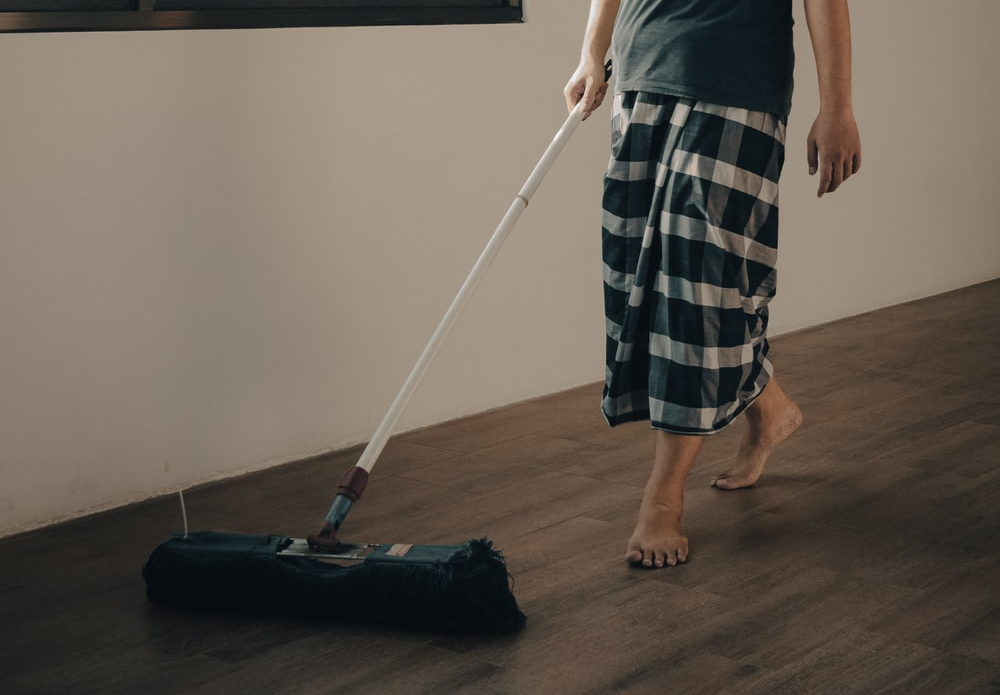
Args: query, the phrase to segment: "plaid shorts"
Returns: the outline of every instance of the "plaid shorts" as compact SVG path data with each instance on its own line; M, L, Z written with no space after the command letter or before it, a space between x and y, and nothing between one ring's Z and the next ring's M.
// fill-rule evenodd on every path
M778 220L778 181L784 158L785 118L771 114L715 105L683 98L639 92L625 92L614 95L612 154L605 180L603 207L603 269L607 334L606 381L601 407L610 425L649 419L652 427L678 434L713 434L726 426L762 392L772 372L767 339L768 303L775 293Z

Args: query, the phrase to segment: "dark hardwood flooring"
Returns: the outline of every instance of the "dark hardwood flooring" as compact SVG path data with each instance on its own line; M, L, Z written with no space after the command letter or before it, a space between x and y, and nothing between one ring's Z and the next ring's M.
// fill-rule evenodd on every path
M380 459L365 499L356 506L341 533L347 540L452 543L487 534L504 551L528 625L516 635L468 637L350 624L176 611L148 605L139 571L151 549L181 525L176 497L159 499L0 541L0 694L13 695L292 693L585 695L610 693L935 695L1000 693L1000 280L773 339L779 377L804 410L806 424L773 458L763 479L751 490L725 494L706 485L736 449L741 423L710 440L688 486L686 529L693 547L688 565L656 571L631 569L622 560L652 451L646 424L608 429L596 409L600 385L591 385L396 437ZM186 492L192 528L301 535L315 530L342 472L355 463L358 448Z

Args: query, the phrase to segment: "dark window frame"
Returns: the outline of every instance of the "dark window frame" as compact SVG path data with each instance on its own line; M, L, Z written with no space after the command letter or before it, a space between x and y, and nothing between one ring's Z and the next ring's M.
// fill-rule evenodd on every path
M231 29L354 26L425 25L519 23L524 22L522 0L0 0L0 33L170 30L193 29ZM24 7L32 7L34 11L24 11Z

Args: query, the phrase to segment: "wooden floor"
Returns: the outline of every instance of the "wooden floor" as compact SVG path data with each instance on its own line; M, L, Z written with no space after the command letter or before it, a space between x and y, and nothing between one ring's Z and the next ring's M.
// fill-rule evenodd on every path
M706 485L734 452L741 424L710 440L688 486L686 526L693 552L686 566L653 571L630 568L621 560L649 465L650 435L645 424L608 429L596 409L600 386L593 385L398 437L384 452L365 498L354 509L341 534L348 540L451 543L487 534L505 552L528 627L515 635L463 637L359 625L175 611L148 605L139 571L151 549L181 525L177 499L162 499L0 541L0 694L9 695L300 693L584 695L614 693L728 694L1000 694L1000 280L772 340L782 384L805 411L806 425L774 458L754 489L726 494ZM316 530L340 474L356 460L357 449L188 492L188 512L194 528L300 535Z

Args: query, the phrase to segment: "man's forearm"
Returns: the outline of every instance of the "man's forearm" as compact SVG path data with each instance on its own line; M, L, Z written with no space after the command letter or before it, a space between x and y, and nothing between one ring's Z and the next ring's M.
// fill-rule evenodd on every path
M621 0L591 0L591 6L581 54L581 63L603 64L611 44L614 24Z
M805 0L805 12L816 62L821 105L821 109L852 109L851 78L851 31L848 4L847 0Z

